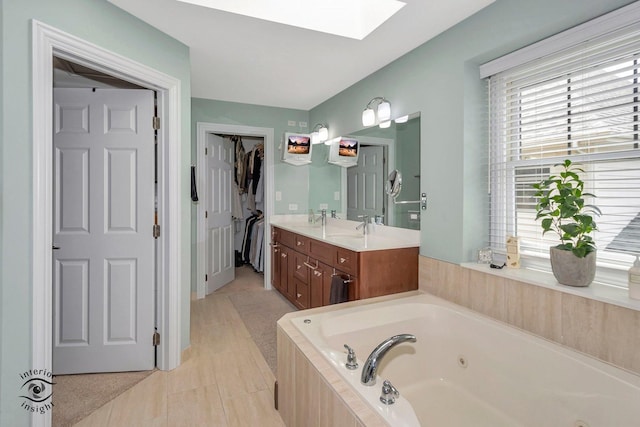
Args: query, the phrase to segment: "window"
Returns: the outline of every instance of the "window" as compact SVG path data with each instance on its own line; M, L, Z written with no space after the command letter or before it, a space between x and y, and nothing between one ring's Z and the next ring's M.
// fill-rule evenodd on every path
M535 221L535 200L532 184L557 171L555 165L568 158L585 170L582 178L596 198L586 202L598 205L603 215L595 219L599 229L594 235L598 250L598 270L600 277L609 268L628 269L634 258L630 253L640 253L640 148L639 144L640 26L632 25L500 72L489 77L490 121L490 175L491 209L490 238L493 251L504 251L506 236L514 235L520 236L523 264L535 264L536 259L548 258L548 247L559 243L552 233L542 236L540 224Z

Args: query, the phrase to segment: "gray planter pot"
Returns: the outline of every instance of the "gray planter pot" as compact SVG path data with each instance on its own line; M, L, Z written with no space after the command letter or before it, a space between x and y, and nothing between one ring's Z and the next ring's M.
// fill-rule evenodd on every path
M594 279L596 267L596 251L592 252L583 258L576 257L571 251L563 250L553 247L550 250L550 257L552 270L556 279L560 284L577 287L584 287L589 286Z

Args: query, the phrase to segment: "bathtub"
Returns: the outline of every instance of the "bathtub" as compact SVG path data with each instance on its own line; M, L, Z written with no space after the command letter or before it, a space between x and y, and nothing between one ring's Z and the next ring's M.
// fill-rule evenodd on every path
M350 385L390 426L467 427L531 426L602 427L640 426L640 377L503 324L428 294L421 294L388 301L326 312L312 313L291 319L292 323ZM372 350L386 338L401 333L415 334L417 343L402 343L390 350L379 365L376 385L370 387L360 384L360 376L364 362ZM401 393L394 405L383 405L379 399L382 383L387 378ZM344 343L355 349L359 367L356 371L345 369L346 353Z

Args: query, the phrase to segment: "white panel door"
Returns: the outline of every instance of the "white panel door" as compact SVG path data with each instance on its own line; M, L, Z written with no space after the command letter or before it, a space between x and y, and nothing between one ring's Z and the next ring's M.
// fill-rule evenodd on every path
M206 241L205 248L207 294L211 293L235 279L235 266L233 232L231 210L231 198L234 156L234 147L230 141L213 134L207 134L206 157L207 172L206 199Z
M147 370L154 368L154 349L152 339L154 331L154 239L152 233L154 210L154 138L152 124L154 112L153 92L148 90L54 89L54 143L53 260L53 373L58 374Z
M367 215L372 218L376 215L384 215L384 192L383 188L384 176L384 150L383 146L361 146L357 165L347 169L347 189L348 193L347 198L348 202L347 207L347 219L356 221L361 219L362 216Z

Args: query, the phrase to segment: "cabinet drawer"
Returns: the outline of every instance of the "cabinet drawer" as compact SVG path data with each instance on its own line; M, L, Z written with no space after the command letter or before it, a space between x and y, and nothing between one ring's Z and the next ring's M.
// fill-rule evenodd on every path
M296 234L289 231L283 229L277 228L276 231L279 240L277 241L280 243L291 248L295 248L296 236Z
M337 248L330 244L313 239L309 239L308 246L308 253L311 257L320 261L327 264L333 265L336 260L336 252Z
M341 248L337 248L336 261L335 267L343 271L350 274L357 275L357 262L358 260L356 252Z
M298 235L296 233L295 238L295 244L294 249L298 251L303 253L308 254L308 250L309 244L310 239L304 236Z

